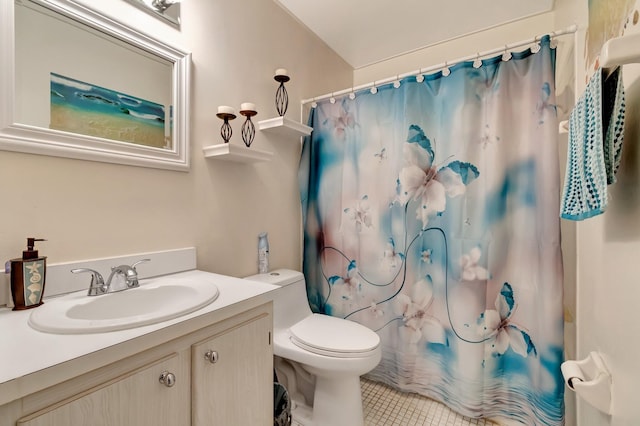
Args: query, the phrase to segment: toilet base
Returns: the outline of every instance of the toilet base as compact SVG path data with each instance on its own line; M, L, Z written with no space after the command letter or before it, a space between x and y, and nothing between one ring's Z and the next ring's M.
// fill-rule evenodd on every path
M292 424L295 426L301 425L302 426L314 426L315 424L313 421L313 412L312 407L302 404L296 404L292 409Z
M359 376L344 377L340 378L333 376L329 378L325 378L321 376L316 376L316 381L313 410L313 426L363 426L364 422L360 380Z

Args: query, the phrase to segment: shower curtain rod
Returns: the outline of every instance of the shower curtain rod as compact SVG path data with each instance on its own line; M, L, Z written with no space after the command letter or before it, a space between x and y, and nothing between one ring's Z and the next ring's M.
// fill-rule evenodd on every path
M504 52L538 42L544 35L542 35L511 44L507 44L502 47L489 50L466 56L455 60L449 61L428 67L397 75L346 89L307 99L301 101L301 107L306 104L322 100L352 93L365 89L375 87L397 81L407 77L424 74L446 68L465 61L474 60ZM578 26L574 24L562 30L554 31L548 34L552 39L559 36L576 33Z

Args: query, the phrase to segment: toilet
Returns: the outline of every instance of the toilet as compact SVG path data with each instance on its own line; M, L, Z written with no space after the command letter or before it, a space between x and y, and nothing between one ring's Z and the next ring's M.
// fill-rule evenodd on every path
M287 388L291 400L294 421L305 426L360 426L364 424L360 383L360 376L370 371L377 366L381 358L380 338L376 333L364 326L350 320L312 313L308 303L304 275L297 271L281 269L262 274L255 275L245 278L281 286L274 293L274 364L279 381Z

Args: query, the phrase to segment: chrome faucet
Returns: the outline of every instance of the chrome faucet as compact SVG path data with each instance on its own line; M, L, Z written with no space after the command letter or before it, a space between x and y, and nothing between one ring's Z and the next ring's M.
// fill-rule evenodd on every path
M138 276L136 268L137 265L144 262L150 261L150 259L143 259L136 262L130 266L128 265L121 265L116 267L112 267L110 275L107 282L107 287L110 288L112 281L115 277L123 279L126 286L125 289L139 287Z
M105 294L109 292L114 278L118 280L120 279L124 281L125 288L118 289L112 291L119 291L131 288L139 287L138 276L136 268L137 265L144 262L150 261L150 259L141 259L130 266L128 265L122 265L111 268L111 272L106 283L105 283L102 275L93 269L85 268L72 269L71 273L80 273L87 272L92 274L90 286L87 295L89 296L93 296Z

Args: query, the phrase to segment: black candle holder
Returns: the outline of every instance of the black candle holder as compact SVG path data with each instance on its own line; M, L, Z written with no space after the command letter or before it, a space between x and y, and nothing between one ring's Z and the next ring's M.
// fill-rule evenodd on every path
M221 135L225 143L228 143L231 138L232 134L232 129L228 121L235 119L237 115L230 113L216 113L217 117L225 121L221 127Z
M288 106L288 95L284 83L289 81L290 77L286 75L275 75L274 78L276 81L280 83L276 93L276 100L275 98L276 108L280 117L284 116L287 110Z
M239 113L247 118L246 119L242 126L241 134L243 141L247 147L250 147L252 143L255 136L255 127L252 121L251 122L251 117L257 115L257 111L251 110L240 110Z

